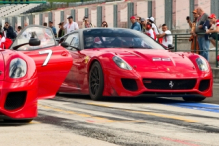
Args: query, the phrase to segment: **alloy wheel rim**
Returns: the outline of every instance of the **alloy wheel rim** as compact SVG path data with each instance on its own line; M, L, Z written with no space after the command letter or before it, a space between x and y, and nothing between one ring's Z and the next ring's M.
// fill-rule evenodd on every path
M91 92L93 95L97 95L96 94L99 88L99 77L98 68L96 67L94 67L91 72L90 81L90 86Z

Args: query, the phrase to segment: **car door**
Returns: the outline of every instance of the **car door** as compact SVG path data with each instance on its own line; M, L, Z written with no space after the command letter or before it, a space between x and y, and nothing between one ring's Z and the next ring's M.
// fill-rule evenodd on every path
M46 98L50 98L54 97L61 85L65 79L71 68L73 60L71 56L67 50L61 46L58 45L50 28L39 26L30 26L26 28L18 35L18 36L12 46L12 48L15 46L25 43L29 42L31 34L35 34L34 37L39 39L42 43L38 46L33 46L25 45L18 48L18 51L22 51L25 54L31 57L35 62L37 67L38 83L38 97L39 99Z
M78 81L79 74L78 69L79 67L80 69L80 55L76 48L80 48L79 43L79 34L78 32L74 32L76 33L69 34L67 38L66 38L64 42L68 43L70 46L71 47L66 47L67 51L68 50L72 57L74 61L71 68L69 73L68 74L59 91L62 92L70 92L79 93L81 90L81 85Z

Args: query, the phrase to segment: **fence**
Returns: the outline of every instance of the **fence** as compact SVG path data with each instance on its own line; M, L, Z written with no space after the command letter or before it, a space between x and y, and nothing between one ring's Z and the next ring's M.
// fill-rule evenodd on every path
M218 36L217 34L215 39L216 43L215 50L195 50L197 49L197 45L198 45L196 41L194 43L194 50L191 50L191 43L188 43L188 41L191 35L189 34L170 34L175 37L173 37L174 41L174 51L176 52L180 51L181 52L199 52L199 53L204 51L208 51L210 57L209 58L209 63L211 63L211 64L216 66L217 67L218 67L218 63L217 59L218 53ZM179 42L182 37L183 39L187 40L187 44L186 45ZM198 33L196 38L195 36L193 40L196 40L199 35L205 35L203 33L199 33L199 34ZM178 47L179 43L182 46ZM185 37L183 36L187 36L190 35L189 37Z

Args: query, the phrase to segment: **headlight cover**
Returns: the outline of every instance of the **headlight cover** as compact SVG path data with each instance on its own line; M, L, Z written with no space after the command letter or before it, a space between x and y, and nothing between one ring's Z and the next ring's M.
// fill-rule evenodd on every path
M126 70L132 70L131 66L121 58L117 56L115 56L114 55L113 60L117 65L119 67Z
M197 58L196 61L196 62L198 66L201 71L207 71L208 70L208 66L206 61L205 60L201 58Z
M10 68L9 77L12 78L20 78L25 76L26 74L27 69L27 65L25 61L23 59L19 58L14 58L16 59L11 60L10 64Z

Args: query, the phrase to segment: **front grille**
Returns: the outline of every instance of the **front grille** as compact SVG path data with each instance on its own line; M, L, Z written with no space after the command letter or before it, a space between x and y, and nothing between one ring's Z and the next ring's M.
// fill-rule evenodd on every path
M14 110L22 107L25 103L26 99L26 94L28 94L24 91L20 92L10 92L7 96L4 107L6 110Z
M199 88L200 91L204 91L208 89L210 86L210 79L206 80L202 80L200 83Z
M138 89L138 87L136 81L133 79L121 79L123 86L126 90L135 91L139 90Z
M152 89L169 90L185 90L192 89L194 88L196 83L196 79L143 79L144 86L148 89Z

